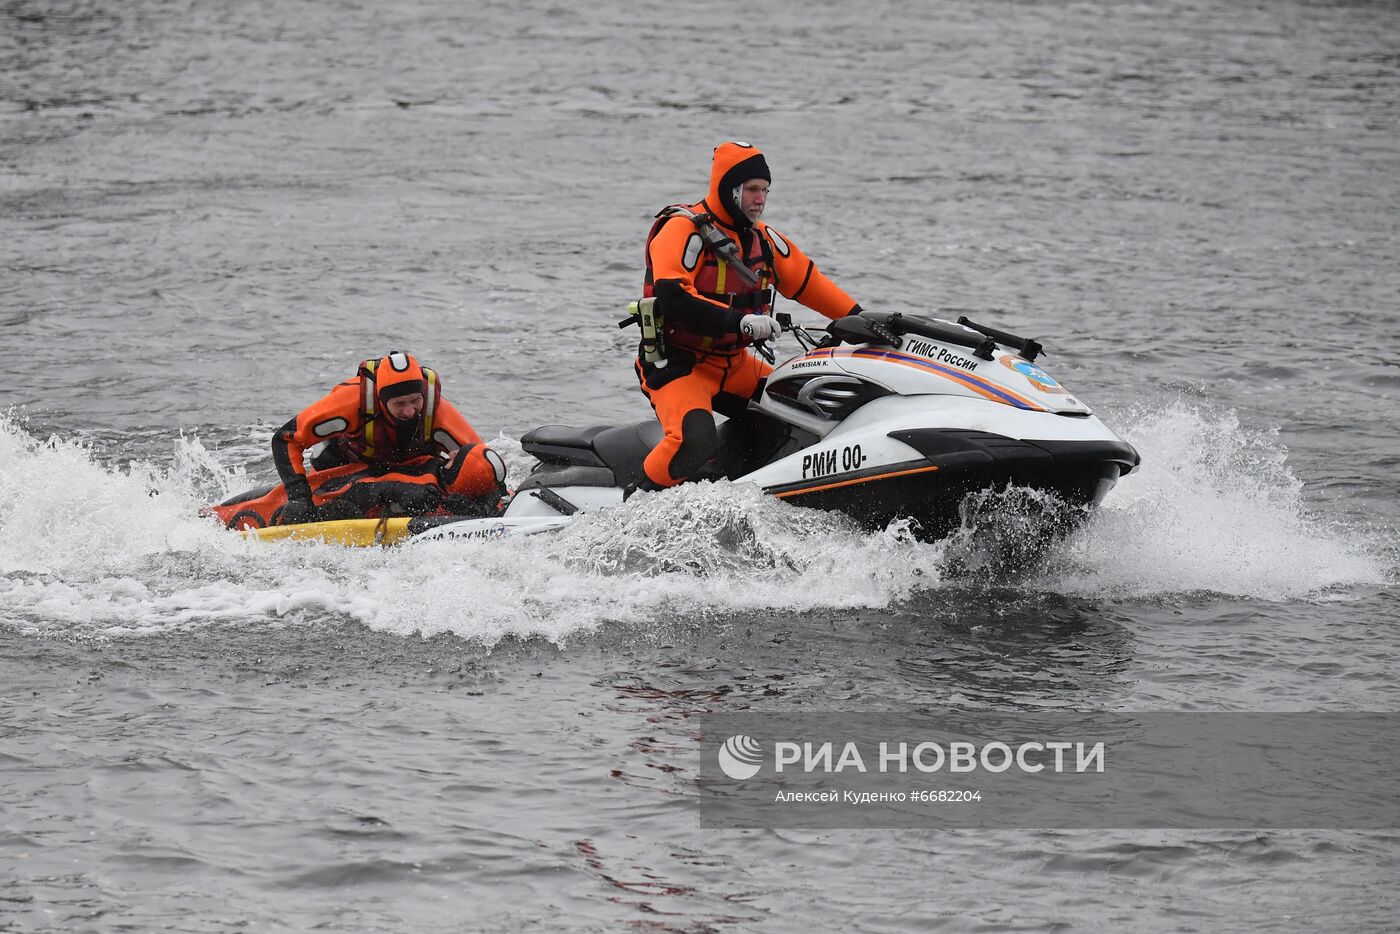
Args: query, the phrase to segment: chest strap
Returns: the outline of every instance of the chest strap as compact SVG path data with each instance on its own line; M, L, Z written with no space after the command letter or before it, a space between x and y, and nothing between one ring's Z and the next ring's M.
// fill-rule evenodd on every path
M770 286L759 291L739 294L731 293L720 293L701 291L699 294L706 298L726 304L735 309L752 309L761 308L771 305L774 299L773 290Z
M738 251L738 245L726 235L716 225L712 214L698 214L684 207L673 205L662 209L656 217L679 215L686 217L692 222L706 247L722 259L726 265L750 287L760 285L760 278L743 260ZM771 259L768 252L766 240L759 235L764 240L763 249L765 262L771 266Z

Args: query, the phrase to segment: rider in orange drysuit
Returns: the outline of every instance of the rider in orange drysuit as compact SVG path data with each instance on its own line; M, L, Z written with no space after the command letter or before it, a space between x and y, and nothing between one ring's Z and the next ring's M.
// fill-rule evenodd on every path
M663 321L664 360L650 362L640 353L636 362L637 376L665 431L664 438L645 460L646 488L656 489L673 486L694 474L719 451L713 411L732 416L741 414L760 382L773 369L745 348L755 342L777 337L780 328L771 316L774 290L834 320L860 311L860 306L825 275L796 245L759 219L765 206L771 176L762 152L746 142L726 142L715 148L707 197L694 205L664 208L647 237L644 294L655 298L654 311ZM707 242L705 225L722 235Z

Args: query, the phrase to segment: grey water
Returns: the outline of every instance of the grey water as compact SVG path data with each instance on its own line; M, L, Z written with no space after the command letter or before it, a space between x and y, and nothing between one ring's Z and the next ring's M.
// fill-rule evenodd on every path
M864 930L869 931L1390 931L1398 926L1396 831L711 831L697 819L695 716L713 712L1016 710L1204 711L1397 710L1400 645L1400 8L1393 3L1076 2L540 3L0 0L0 800L0 931ZM642 238L657 208L703 194L712 146L737 137L764 148L775 177L766 217L868 308L964 314L1043 341L1046 367L1144 454L1090 522L1029 574L950 573L960 545L864 531L736 488L700 484L591 518L554 537L375 550L247 542L198 517L200 506L272 477L269 432L371 355L407 348L441 372L448 395L523 476L522 433L540 424L598 424L647 416L631 367L633 336L614 327L640 286Z

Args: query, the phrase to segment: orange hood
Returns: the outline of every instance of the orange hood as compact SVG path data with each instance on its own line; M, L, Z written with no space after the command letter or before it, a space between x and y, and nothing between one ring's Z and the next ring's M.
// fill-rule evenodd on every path
M706 203L719 220L732 228L749 227L750 223L740 210L733 196L733 189L754 178L761 178L771 182L771 174L762 152L747 142L729 141L715 148L710 179L710 188Z
M427 383L421 365L411 354L395 351L380 359L374 371L374 378L377 389L377 401L381 404L393 398L414 393L427 393Z

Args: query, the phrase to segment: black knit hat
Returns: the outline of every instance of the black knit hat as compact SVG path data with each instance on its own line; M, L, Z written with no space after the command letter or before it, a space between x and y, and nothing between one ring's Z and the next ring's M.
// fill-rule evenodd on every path
M387 402L395 398L416 393L425 393L423 380L405 380L379 389L378 395L381 402Z
M733 195L734 189L753 179L761 179L772 182L771 174L765 158L761 152L735 164L722 177L719 187L719 192L724 208L739 226L748 226L748 222L740 209L740 205Z
M758 153L736 164L725 173L722 183L722 187L734 187L756 178L760 178L771 182L771 174L763 153Z

